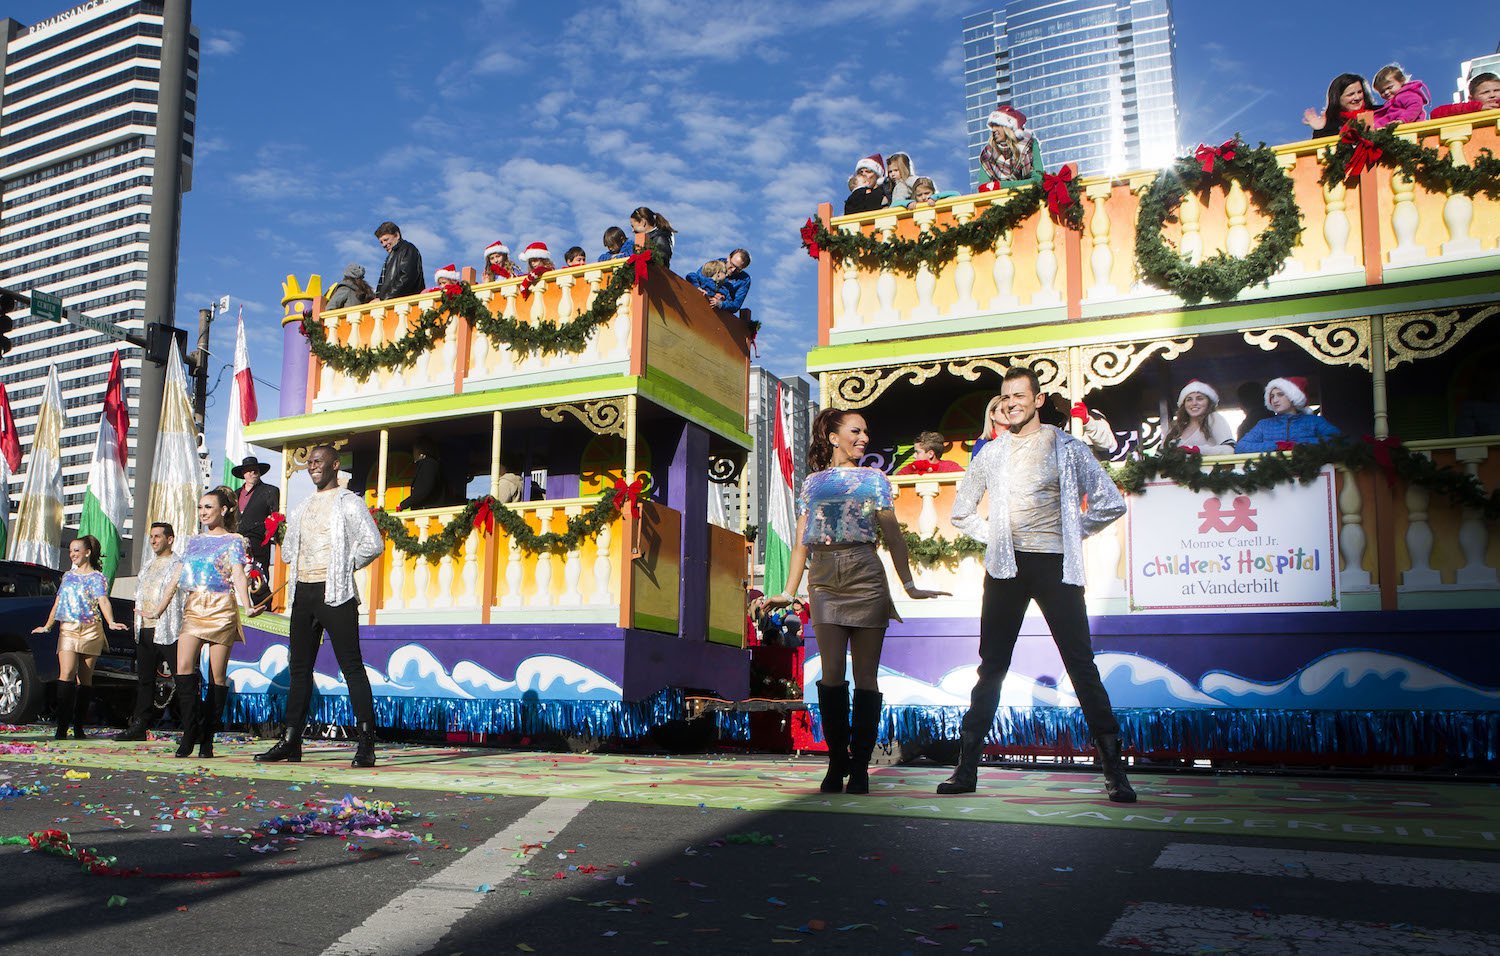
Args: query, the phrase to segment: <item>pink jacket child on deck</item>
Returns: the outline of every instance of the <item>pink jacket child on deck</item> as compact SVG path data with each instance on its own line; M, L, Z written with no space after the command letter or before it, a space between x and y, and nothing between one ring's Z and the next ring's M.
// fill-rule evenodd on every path
M1379 128L1392 124L1416 122L1426 118L1426 107L1430 100L1428 89L1422 81L1409 79L1399 65L1392 63L1376 73L1374 80L1375 90L1386 101L1374 111L1373 126Z

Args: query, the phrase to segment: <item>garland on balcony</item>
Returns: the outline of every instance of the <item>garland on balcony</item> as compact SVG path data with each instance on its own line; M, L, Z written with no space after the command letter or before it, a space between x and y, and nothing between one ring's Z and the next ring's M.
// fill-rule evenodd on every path
M1476 477L1450 465L1438 465L1425 455L1402 446L1400 439L1365 436L1362 440L1346 437L1314 444L1287 444L1285 448L1239 463L1215 463L1209 471L1202 470L1202 454L1173 447L1157 455L1109 467L1113 480L1127 493L1142 494L1148 482L1162 478L1193 490L1220 494L1265 491L1290 481L1311 482L1324 465L1342 466L1356 471L1377 467L1392 486L1398 478L1443 496L1458 507L1480 511L1488 521L1500 519L1500 491L1488 492Z
M535 324L491 313L467 283L448 283L441 287L438 304L424 311L399 339L373 347L352 347L330 340L325 326L304 315L301 325L312 353L326 366L364 381L377 370L393 371L408 368L433 348L454 315L467 320L497 348L507 347L523 355L538 352L544 354L581 352L596 328L609 322L615 317L619 300L633 284L643 282L651 257L649 251L630 256L623 266L616 268L589 308L564 323L545 319Z
M1074 230L1082 229L1081 185L1066 166L1061 174L1044 174L1044 184L1022 188L1004 202L990 207L970 222L931 230L913 239L892 238L882 241L874 235L858 231L851 233L835 230L813 219L808 219L801 230L802 245L814 259L825 249L836 259L851 259L876 267L884 267L906 275L914 275L924 263L934 272L955 258L960 247L975 249L992 247L1000 237L1013 231L1046 204L1054 219Z
M568 518L566 531L560 534L550 531L539 534L531 529L523 517L490 495L472 500L435 535L430 536L424 541L407 530L403 520L381 508L371 508L371 514L383 536L392 542L393 547L404 554L435 561L458 550L475 530L492 531L497 524L526 553L535 554L573 551L584 541L594 538L602 528L613 521L627 506L638 512L638 497L645 489L638 480L628 487L621 484L603 493L598 501L585 512Z
M1170 169L1159 175L1141 197L1136 227L1135 256L1142 279L1193 304L1207 298L1228 302L1248 287L1265 282L1283 267L1301 233L1301 215L1295 199L1293 182L1277 163L1275 152L1263 144L1252 149L1237 137L1217 147L1199 146L1192 156L1179 157ZM1270 224L1258 239L1255 247L1244 259L1219 253L1194 266L1166 243L1162 234L1164 223L1177 220L1176 211L1188 191L1199 192L1226 181L1238 181L1253 202L1270 218Z
M925 538L911 530L903 523L901 527L912 564L924 567L950 563L971 556L983 556L986 545L968 535L961 535L955 539L948 539L936 534Z
M1364 169L1379 166L1399 171L1428 191L1439 195L1460 194L1473 197L1482 193L1493 199L1500 199L1500 162L1489 149L1481 149L1480 154L1468 165L1454 162L1451 155L1440 155L1438 150L1401 138L1395 125L1372 129L1360 120L1352 120L1342 128L1339 142L1325 150L1322 156L1324 168L1320 183L1326 187L1355 180Z

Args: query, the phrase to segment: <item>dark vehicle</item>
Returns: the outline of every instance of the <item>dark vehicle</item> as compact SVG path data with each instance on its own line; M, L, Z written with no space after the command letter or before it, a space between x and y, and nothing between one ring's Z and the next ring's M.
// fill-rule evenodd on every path
M46 634L31 634L33 628L45 623L63 573L47 567L22 562L0 561L0 723L20 724L34 721L50 698L48 685L58 678L56 644L58 632L56 627ZM95 660L94 685L103 720L115 715L128 715L136 688L135 643L131 632L105 629L109 648ZM115 620L131 622L135 604L128 600L111 599Z

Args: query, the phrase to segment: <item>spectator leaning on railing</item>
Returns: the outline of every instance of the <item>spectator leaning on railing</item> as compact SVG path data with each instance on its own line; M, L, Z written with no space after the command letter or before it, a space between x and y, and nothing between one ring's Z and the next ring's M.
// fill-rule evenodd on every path
M398 226L390 221L385 221L375 228L375 235L387 254L376 289L376 298L383 300L419 293L424 287L424 273L420 251L409 241L404 239Z
M1339 429L1322 417L1308 412L1307 379L1299 376L1277 377L1265 384L1265 407L1273 413L1271 417L1260 420L1236 443L1236 451L1243 453L1261 453L1287 449L1294 444L1311 444L1339 437L1341 433Z

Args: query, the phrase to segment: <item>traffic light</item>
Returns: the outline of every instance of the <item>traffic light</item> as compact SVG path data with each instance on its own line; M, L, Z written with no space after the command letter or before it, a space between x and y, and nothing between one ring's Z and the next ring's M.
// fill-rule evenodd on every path
M165 365L168 360L176 356L186 357L187 330L178 328L161 323L148 323L146 333L146 358L159 365Z
M10 314L20 303L19 298L8 291L0 290L0 355L7 354L13 346L8 337L14 328L14 321Z

